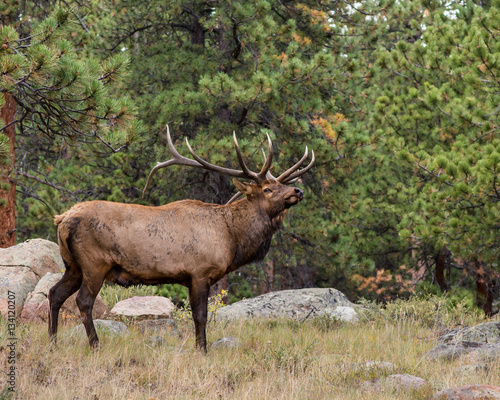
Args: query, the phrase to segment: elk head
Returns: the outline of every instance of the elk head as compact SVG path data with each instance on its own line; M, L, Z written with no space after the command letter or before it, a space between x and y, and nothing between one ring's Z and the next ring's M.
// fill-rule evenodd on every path
M267 180L260 184L252 183L246 183L233 179L234 184L240 193L246 195L248 201L258 203L261 208L265 210L272 219L285 210L301 201L303 198L303 192L301 189L287 186L282 184L276 180Z

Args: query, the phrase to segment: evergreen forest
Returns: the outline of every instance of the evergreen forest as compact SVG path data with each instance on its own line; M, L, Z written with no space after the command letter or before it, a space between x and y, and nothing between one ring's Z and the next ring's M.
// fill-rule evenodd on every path
M199 156L219 166L238 167L232 136L235 131L243 154L253 171L260 169L268 132L274 144L273 173L281 173L299 160L306 146L316 154L316 165L295 184L305 191L304 200L287 214L283 227L275 236L265 261L244 267L229 276L230 302L274 290L308 287L336 287L353 300L361 298L382 302L419 293L440 293L463 300L491 315L497 311L500 290L500 0L341 0L335 1L101 0L52 2L45 0L2 0L0 10L0 213L15 206L15 228L7 227L3 216L0 227L19 243L33 237L57 241L53 218L78 202L98 199L155 206L186 198L224 204L237 192L230 178L192 168L174 166L158 171L142 198L148 175L156 163L170 158L165 129L167 123L178 151L187 156L186 137Z

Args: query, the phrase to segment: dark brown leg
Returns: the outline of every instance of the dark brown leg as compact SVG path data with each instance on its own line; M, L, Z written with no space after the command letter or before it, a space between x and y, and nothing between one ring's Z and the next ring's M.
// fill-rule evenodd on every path
M93 306L103 282L104 281L96 277L92 277L96 279L92 283L84 280L76 298L77 305L80 311L83 323L85 327L91 349L98 349L99 345L99 341L93 321L92 314Z
M190 301L193 319L195 326L196 342L196 346L206 352L207 350L206 336L207 310L209 290L210 288L208 283L200 282L192 282L191 286L189 290Z
M52 342L55 343L57 339L58 319L60 308L68 298L80 288L82 281L82 274L80 269L75 266L69 268L66 264L66 271L61 280L50 289L48 294L49 306L49 336Z

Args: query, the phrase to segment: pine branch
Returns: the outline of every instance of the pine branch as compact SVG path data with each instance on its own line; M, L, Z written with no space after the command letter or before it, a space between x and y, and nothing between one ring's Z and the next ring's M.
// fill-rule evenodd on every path
M74 197L80 202L80 198L76 195L76 192L71 191L55 184L46 180L39 178L35 176L22 171L16 171L16 174L20 175L25 177L36 181L42 184L53 188L61 192L63 192L69 194Z

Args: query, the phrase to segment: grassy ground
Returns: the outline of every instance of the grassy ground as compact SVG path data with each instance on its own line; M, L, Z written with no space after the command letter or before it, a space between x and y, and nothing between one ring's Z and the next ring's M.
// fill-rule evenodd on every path
M438 389L469 384L498 384L500 365L498 361L487 370L460 372L460 367L468 363L465 359L452 362L427 360L424 354L437 344L437 332L458 324L472 325L484 321L477 315L458 309L446 311L436 298L393 303L384 309L372 308L358 325L344 324L324 319L301 321L257 321L210 325L207 330L210 343L224 336L233 336L242 343L238 348L210 348L207 355L195 350L192 323L179 322L180 337L164 335L165 343L160 346L153 346L149 339L159 333L143 333L131 326L130 335L119 337L101 334L102 348L96 352L89 351L86 337L78 338L67 334L75 323L67 323L61 327L58 346L52 349L49 344L46 325L18 325L15 330L19 339L16 347L17 359L16 395L11 398L28 399L90 399L94 400L115 399L369 399L427 399L433 391L427 389L416 391L394 391L387 387L382 391L363 389L361 382L395 373L412 374L423 378ZM396 365L396 369L388 371L381 367L359 367L367 361L386 361ZM7 371L8 347L2 338L0 356L0 365ZM8 337L6 322L2 321L0 328L0 338ZM4 390L0 398L10 398Z

